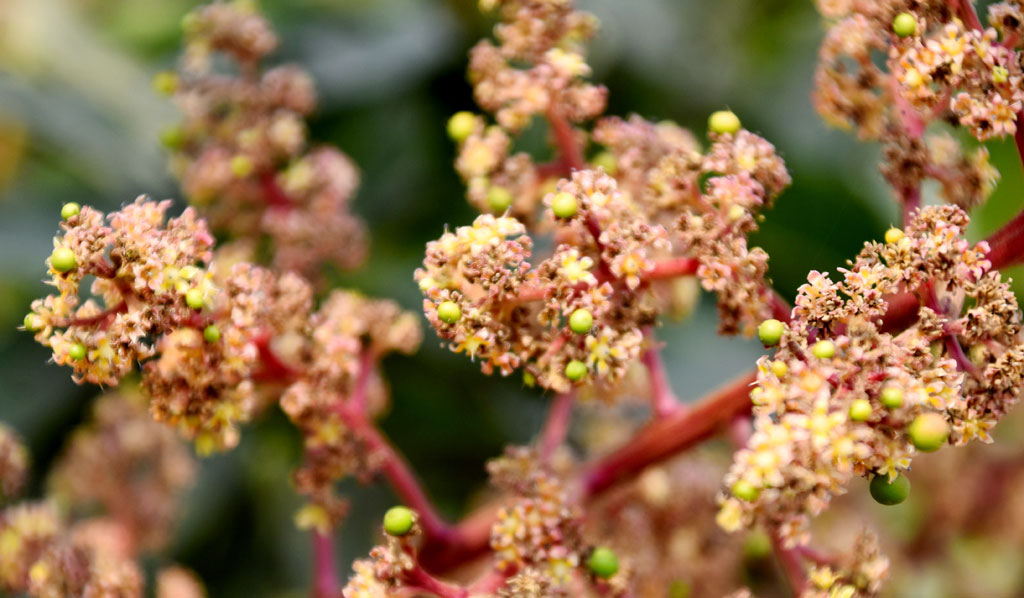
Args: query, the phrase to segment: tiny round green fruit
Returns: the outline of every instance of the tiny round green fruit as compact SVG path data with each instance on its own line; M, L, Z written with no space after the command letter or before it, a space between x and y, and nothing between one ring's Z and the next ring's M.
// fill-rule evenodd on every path
M578 202L574 195L567 192L558 192L552 200L551 208L555 216L559 218L566 219L574 217L578 211Z
M78 361L82 360L86 358L87 350L84 344L80 343L74 343L69 347L68 352L68 356L73 360Z
M63 205L61 211L61 215L62 219L67 220L79 214L81 209L79 204L74 202L70 202Z
M608 151L604 151L595 155L591 161L593 166L602 168L606 173L613 176L616 174L618 167L617 160L614 154Z
M448 324L454 324L460 319L462 314L461 309L458 304L452 301L444 301L437 307L437 315L440 320Z
M221 332L218 326L214 324L210 324L204 328L203 335L205 340L209 343L215 343L219 341L221 337Z
M594 548L587 561L587 566L591 573L597 577L602 579L606 579L611 577L617 573L619 569L619 561L615 552L609 548L602 546Z
M27 331L34 332L41 330L44 326L43 319L38 315L34 313L28 313L23 320L23 326Z
M835 355L835 344L830 340L825 340L817 341L812 347L812 354L819 359L829 359Z
M916 34L917 30L917 21L911 13L905 12L897 14L892 23L893 32L900 37L907 37Z
M874 500L880 504L889 506L899 504L905 501L909 495L911 486L909 479L902 475L900 475L890 483L887 475L875 475L870 482L869 489L871 495Z
M163 146L171 150L180 150L185 144L185 135L183 129L179 126L169 126L161 130L160 135L160 141Z
M708 127L712 132L720 134L734 134L740 130L741 126L741 122L737 115L729 110L722 110L711 113L708 122Z
M156 74L152 80L152 86L154 91L163 96L171 96L177 91L179 84L179 79L177 74L172 71L163 71Z
M65 273L75 269L78 265L74 252L66 247L57 247L52 252L50 258L50 262L53 269L60 273Z
M744 480L739 480L732 485L731 490L732 494L737 498L746 502L752 502L757 499L760 493L759 489L750 483Z
M762 322L758 328L758 337L765 346L774 346L779 343L785 330L785 325L780 321L776 319L769 319Z
M412 510L403 506L396 506L389 509L385 514L383 520L384 531L388 534L394 536L403 536L407 534L412 530L415 520L415 516Z
M240 154L232 157L229 165L233 175L237 178L244 178L252 174L254 167L252 160L247 156Z
M862 422L869 419L873 411L870 401L863 399L857 399L851 403L848 414L851 421Z
M476 117L472 112L466 111L460 111L455 114L448 120L447 127L447 134L453 140L460 143L466 140L472 133L476 125Z
M581 334L586 334L590 332L593 326L594 320L592 313L590 311L580 308L582 309L577 309L570 314L569 323L570 328L574 333Z
M880 394L879 399L883 406L889 409L895 409L901 407L903 403L904 395L902 389L897 386L889 385L884 388Z
M504 187L498 186L493 186L489 188L486 197L487 202L491 210L497 213L503 213L513 204L513 197L509 190Z
M568 379L575 382L581 380L586 376L588 371L586 364L578 360L572 360L566 365L564 373Z
M186 291L185 299L187 306L193 309L198 310L202 309L205 304L205 300L204 293L199 288L193 288Z
M944 417L938 413L931 412L920 415L913 420L908 427L908 434L911 441L918 450L925 452L934 452L943 446L949 437L950 429Z

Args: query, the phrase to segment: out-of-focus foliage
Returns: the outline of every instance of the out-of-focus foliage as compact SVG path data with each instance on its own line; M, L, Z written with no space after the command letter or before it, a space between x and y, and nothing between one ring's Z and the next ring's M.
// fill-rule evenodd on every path
M150 77L176 60L180 18L196 2L181 0L1 0L0 21L0 417L25 436L35 459L34 493L71 429L83 419L99 389L74 386L67 373L45 363L46 351L17 330L31 298L42 293L40 280L62 202L74 201L108 210L146 192L158 198L179 196L158 142L160 128L177 119L172 105L150 91ZM640 113L649 118L670 119L701 132L709 112L727 105L778 147L795 181L773 208L755 240L769 252L775 286L790 297L810 269L833 270L855 254L864 240L879 237L897 213L876 170L877 147L859 144L845 133L826 129L811 107L809 92L822 27L811 3L804 0L591 0L579 2L603 21L593 52L595 78L611 88L610 114ZM394 299L416 311L419 294L411 279L427 240L473 218L451 164L454 150L443 131L449 114L474 107L464 75L467 48L490 28L470 0L265 0L262 5L281 32L283 48L274 58L302 63L315 78L322 101L312 124L312 138L342 147L364 171L354 210L368 220L373 238L369 265L334 282ZM308 582L308 538L294 529L291 515L300 502L285 480L299 457L298 438L278 412L245 429L239 449L204 461L169 556L198 570L214 596L299 596ZM483 463L509 442L526 442L540 422L546 402L514 381L484 377L473 364L428 342L414 357L392 357L385 363L395 407L383 426L410 458L448 515L460 514L484 479ZM674 388L691 400L751 364L762 351L750 342L716 337L714 308L706 301L693 319L661 331ZM980 536L948 536L950 559L974 578L991 580L990 596L1012 595L1020 583L1020 540L1001 538L995 547ZM1012 140L989 145L1003 179L991 202L975 218L975 237L991 232L1018 210L1024 185ZM352 488L353 508L343 527L341 558L346 562L365 551L379 516L393 499L384 488ZM944 576L907 565L908 581L898 580L889 595L918 596L963 595L935 580ZM926 505L912 502L893 511L892 533L919 534ZM1000 450L1019 457L1021 443L1011 438ZM1001 566L1007 550L1019 558Z

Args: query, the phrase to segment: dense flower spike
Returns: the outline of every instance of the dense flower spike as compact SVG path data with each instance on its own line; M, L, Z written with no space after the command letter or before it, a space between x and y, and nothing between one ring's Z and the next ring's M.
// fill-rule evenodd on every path
M15 431L0 422L0 503L17 496L24 487L28 475L29 459L28 452Z
M424 266L415 276L425 296L424 310L440 336L450 341L452 349L480 359L485 373L496 369L505 375L522 366L543 386L563 392L584 376L566 374L570 362L582 362L595 376L587 381L613 385L639 356L643 345L640 328L653 322L659 312L669 307L649 283L663 277L698 274L707 289L719 292L723 331L753 334L758 323L776 312L776 298L766 284L767 255L760 249L747 251L745 234L755 228L755 212L790 180L768 144L743 130L734 138L727 134L716 141L702 171L699 166L684 174L689 181L672 183L683 187L674 200L681 227L677 236L656 221L671 222L663 209L638 204L619 188L616 179L601 170L576 171L544 198L558 224L554 254L531 268L532 242L523 223L508 216L480 215L471 227L461 227L428 244ZM724 174L710 180L708 194L700 195L697 178L712 171ZM673 243L685 249L685 255L672 255ZM693 191L699 196L689 201L682 196Z
M780 313L777 298L766 285L767 253L747 246L746 235L756 229L758 215L791 181L770 143L743 129L734 113L720 110L709 121L713 145L703 157L693 134L669 122L653 124L635 115L626 120L612 117L597 121L591 136L571 125L601 115L605 90L585 85L579 77L589 72L578 44L593 32L594 18L572 10L571 1L512 0L488 3L500 7L500 22L495 31L499 46L484 40L473 51L469 74L481 107L495 114L497 125L488 125L486 118L462 111L449 121L449 131L460 144L456 168L466 182L469 200L482 211L514 217L538 232L550 231L549 219L537 217L542 202L557 222L556 241L566 241L584 262L598 267L598 274L622 279L632 292L648 277L661 277L656 258L670 258L675 253L691 258L704 287L719 294L723 332L751 335L759 321ZM551 163L536 165L528 154L508 155L515 136L534 115L546 118L560 155ZM589 139L608 148L594 157L589 175L584 173L583 151ZM542 385L562 390L565 384L541 376ZM512 68L509 60L535 65L527 69ZM500 188L501 202L492 201ZM642 303L658 303L642 296Z
M52 494L66 504L74 505L79 511L94 513L99 505L105 517L118 523L138 550L153 551L166 545L178 513L183 492L192 482L195 467L188 450L173 431L153 421L141 396L124 391L107 395L96 402L93 409L93 421L76 432L51 477Z
M274 244L273 265L282 270L294 270L315 278L325 262L349 269L363 263L366 253L366 233L362 223L348 212L348 204L358 184L358 172L350 160L338 150L323 146L307 147L305 119L315 108L316 99L312 81L303 69L288 65L261 71L261 62L277 45L277 37L250 1L238 0L199 7L184 19L186 46L179 75L163 74L174 78L174 85L169 87L186 120L174 130L172 170L179 176L188 199L207 213L214 229L242 239L255 240L266 234ZM236 70L223 72L215 67L221 57L233 62Z
M521 371L526 385L557 391L535 449L512 447L488 466L496 492L479 515L450 525L437 513L416 477L376 426L390 399L379 361L390 352L412 353L422 340L417 315L352 291L323 289L323 265L354 266L365 257L365 231L346 208L359 179L354 165L336 149L308 147L303 120L316 106L312 82L296 67L261 68L277 37L249 0L234 0L197 8L184 21L187 45L180 72L158 74L153 88L179 102L186 121L163 135L193 207L168 220L169 203L140 199L109 215L69 202L47 263L54 294L34 302L23 324L79 381L114 386L140 368L142 396L123 388L95 403L91 422L73 436L50 479L50 502L21 503L0 512L0 594L133 598L146 594L138 558L165 545L193 464L168 422L206 453L238 444L241 424L275 402L299 430L305 451L292 483L308 502L294 515L297 526L312 531L315 598L408 596L530 598L719 595L734 589L739 567L775 551L794 596L805 598L876 598L890 567L872 534L862 532L849 555L832 555L808 546L810 523L858 475L875 501L892 506L910 498L910 464L918 453L985 440L1024 388L1024 341L1018 304L997 269L1018 260L1021 216L986 243L966 242L967 210L982 204L999 180L984 146L966 150L948 132L927 130L936 120L965 127L980 141L1015 133L1024 96L1019 51L1024 39L1024 15L1017 0L989 6L990 29L982 29L969 0L817 0L831 27L822 46L814 100L826 120L882 142L883 173L902 204L902 220L832 277L811 271L792 308L769 286L767 254L747 241L791 178L774 147L725 109L708 118L707 147L675 123L603 116L607 91L591 83L583 46L597 22L565 0L480 0L481 8L499 13L494 38L473 48L469 77L483 114L459 111L446 123L469 200L483 215L429 243L417 278L427 320L450 348L480 361L484 373ZM722 334L757 335L769 352L752 371L692 407L675 400L654 330L661 316L692 312L700 286L716 295ZM390 508L377 528L382 538L342 588L332 566L335 529L348 508L337 483L348 475L367 482L379 474L407 506ZM986 475L1011 490L1022 482L1017 462L993 475L983 467L957 469L960 518L977 517ZM0 425L0 499L12 498L26 483L27 453L8 429ZM572 401L596 396L609 401L650 391L653 421L641 428L614 409L575 409ZM199 598L205 591L192 573L171 565L157 574L157 598ZM546 164L512 150L534 120L545 120L556 155ZM712 449L662 462L724 430L737 450L728 471ZM455 584L440 577L486 553L479 578ZM946 205L921 207L924 179L934 179ZM212 235L196 209L232 242L215 253ZM914 542L925 547L940 533L926 525ZM942 496L926 508L942 514ZM596 458L577 465L576 451Z
M358 475L363 480L380 467L382 456L368 447L354 428L367 426L387 406L387 390L376 371L376 361L391 351L410 353L419 346L421 331L413 313L401 311L392 301L369 299L353 292L334 291L309 319L310 339L304 343L294 337L286 340L295 346L296 356L309 355L298 380L286 389L281 398L281 408L302 432L306 449L302 466L293 477L299 491L310 496L312 501L299 518L300 526L328 531L344 512L344 506L334 494L335 482L349 475Z
M204 299L214 293L211 278L205 268L212 259L213 238L191 209L165 223L165 214L171 202L149 202L142 196L133 203L107 217L87 206L62 224L63 234L54 239L55 251L50 260L51 283L58 293L33 302L30 323L38 341L52 349L55 363L74 366L76 381L114 385L133 368L136 361L150 358L156 353L151 339L192 318L194 312L187 303L186 297L190 291L197 291ZM89 289L94 298L80 300L80 285L87 276L96 278ZM58 249L70 256L57 255Z
M839 562L830 564L817 564L811 567L808 576L809 585L799 598L874 598L878 596L883 583L889 576L889 561L879 553L878 541L874 534L865 532L857 537L853 550Z
M141 598L143 594L143 573L109 530L90 527L88 523L71 527L62 519L54 505L49 503L25 503L0 511L0 547L3 557L0 561L0 590L17 594L27 593L33 596L100 596L114 598Z
M560 481L538 463L535 456L526 449L510 447L504 457L491 462L488 467L494 485L514 496L512 503L498 511L498 518L491 532L491 546L500 569L513 570L529 567L546 576L553 585L562 586L567 583L573 570L583 564L582 546L579 525L579 513L568 501L568 497Z
M765 357L759 363L758 385L751 394L755 402L755 431L747 448L739 451L726 480L736 496L723 498L719 522L730 530L758 521L776 527L789 545L805 542L808 519L825 509L832 494L838 494L853 475L895 478L907 470L915 450L935 450L948 440L957 446L977 437L989 441L988 431L1016 400L1024 380L1024 345L1016 299L985 259L985 244L973 247L961 236L968 219L958 207L924 207L896 243L868 243L838 283L815 271L800 290L793 316L774 359L787 362L781 375ZM917 322L898 334L879 331L878 324L887 307L885 296L915 288L920 299ZM738 483L752 490L741 496L734 491Z
M924 135L930 123L950 118L966 128L979 140L1014 134L1023 99L1018 51L1022 37L1015 35L1020 8L1014 1L990 5L990 20L994 27L985 30L960 20L968 17L951 3L890 0L880 3L860 1L818 2L823 15L834 21L822 46L814 96L817 108L828 123L845 128L855 127L860 138L881 140L885 148L882 170L901 200L912 210L920 200L919 184L925 177L937 180L942 186L944 199L968 209L982 203L991 193L999 175L989 163L985 147L966 153L955 140L944 133ZM871 58L872 51L889 54L884 68Z

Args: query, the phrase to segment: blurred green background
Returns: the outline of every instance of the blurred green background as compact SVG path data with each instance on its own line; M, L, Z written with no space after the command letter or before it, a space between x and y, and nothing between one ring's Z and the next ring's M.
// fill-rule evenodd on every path
M40 494L47 469L99 390L73 385L68 372L47 364L48 352L17 331L31 299L46 292L41 280L63 202L74 201L112 210L143 192L159 198L180 196L157 141L159 129L178 119L172 104L150 92L150 76L177 60L180 18L197 2L182 0L0 0L0 416L25 436L37 463L33 491ZM778 147L795 181L782 196L755 240L769 251L775 285L790 298L810 269L833 270L856 253L865 239L878 238L897 213L876 169L878 148L823 126L808 99L823 24L808 0L591 0L578 2L603 22L590 56L596 79L611 88L609 114L637 113L654 120L671 119L702 133L708 113L726 105ZM464 74L468 48L491 27L470 0L263 0L262 5L281 34L282 46L273 61L296 61L312 71L322 100L311 125L313 139L338 146L354 158L364 175L353 209L367 220L373 233L371 262L336 282L419 309L419 293L411 279L426 241L473 218L451 166L454 148L443 133L447 115L474 106ZM242 445L233 452L205 460L172 548L153 563L172 558L198 570L215 597L303 596L309 577L309 538L293 529L291 515L300 503L285 480L299 456L299 439L279 412L245 429ZM430 330L417 355L386 360L395 406L382 425L417 468L447 515L456 516L484 481L483 462L511 442L527 443L542 419L546 400L515 381L484 377L466 358L442 350ZM751 364L762 351L751 342L716 337L714 307L706 296L694 319L660 329L676 393L691 400ZM342 566L367 551L378 516L394 500L385 488L351 486L353 509L340 539ZM1004 180L992 202L975 217L975 237L991 232L1020 208L1023 182L1012 141L989 145Z

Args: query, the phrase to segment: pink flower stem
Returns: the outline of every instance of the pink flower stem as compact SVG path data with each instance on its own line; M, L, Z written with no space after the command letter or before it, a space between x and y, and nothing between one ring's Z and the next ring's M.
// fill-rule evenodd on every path
M348 401L355 412L361 414L365 417L367 409L367 388L369 379L373 371L373 366L375 357L372 351L368 348L364 348L360 353L358 368L358 372L350 395Z
M824 553L821 551L810 546L802 545L794 549L798 554L806 560L814 563L818 565L835 565L837 560L834 556Z
M982 25L974 8L970 0L952 0L951 7L954 11L964 22L970 28L979 31L983 29Z
M671 278L696 274L700 264L698 259L686 257L676 257L654 262L653 267L644 274L642 278L646 281Z
M771 296L771 304L772 314L774 318L786 323L792 322L792 308L788 301L781 296L775 289L770 288Z
M583 159L582 150L574 134L572 127L563 114L553 106L547 111L547 119L550 124L555 144L559 151L561 162L570 170L581 170L586 167Z
M692 409L678 410L670 416L655 421L639 432L625 446L596 462L585 471L582 481L582 492L585 498L594 497L622 481L633 478L649 466L669 458L701 442L715 433L721 426L729 423L735 415L749 412L751 405L749 397L750 386L756 379L756 371L741 376L712 394Z
M93 316L80 318L71 318L52 322L53 326L60 328L66 328L72 326L80 326L85 327L99 324L103 324L110 318L116 315L127 311L127 302L122 300L121 302Z
M275 173L271 172L264 172L259 175L259 180L267 205L273 208L289 210L293 207L293 202L281 188L277 183Z
M774 533L772 536L772 543L786 577L789 583L792 592L794 596L800 596L802 595L807 583L805 570L801 556L796 549L791 549L785 548L782 541Z
M667 417L650 423L623 447L591 464L579 478L580 498L585 501L593 500L619 483L634 478L650 466L677 455L707 439L736 416L750 412L749 386L757 379L755 370L740 377L708 396L691 409L679 410ZM484 554L488 546L496 505L491 504L474 511L457 526L454 542L445 543L428 539L419 556L434 571L449 570Z
M344 403L338 403L336 409L343 422L364 444L373 461L396 493L405 504L416 511L419 517L419 522L426 535L444 541L455 541L456 532L447 524L437 512L410 466L375 426L366 419L365 414Z
M919 210L921 203L921 194L919 185L902 189L900 195L902 207L902 224L905 226L910 222L915 211Z
M265 332L253 339L259 353L261 366L261 370L252 376L259 381L292 381L298 378L301 372L292 366L284 362L274 351L270 345L271 338L269 332Z
M947 332L943 337L943 341L949 354L954 360L961 371L971 375L977 379L979 375L978 369L969 359L964 352L955 333ZM950 315L947 309L940 305L933 285L929 283L925 291L926 305L938 314L949 317Z
M565 393L559 393L552 399L546 422L543 429L540 447L540 458L543 462L547 462L553 453L565 440L571 419L572 408L574 393L570 391Z
M468 587L470 594L475 595L488 595L495 594L508 578L515 573L515 568L507 570L493 569L479 578Z
M1014 138L1019 158L1024 166L1024 109L1016 114L1016 120L1017 126L1014 134Z
M642 331L648 342L648 347L642 355L642 361L648 372L651 395L652 409L656 417L661 418L666 417L683 408L671 388L661 355L661 347L655 336L652 328L648 326Z
M994 269L998 269L1020 263L1024 257L1024 209L1011 220L987 239L989 247L987 257Z
M432 594L441 598L465 598L469 595L469 591L465 588L444 582L432 576L417 563L416 563L412 569L403 575L403 579L408 586L417 588L427 593Z
M314 577L313 598L336 598L339 586L337 573L335 568L333 536L329 534L322 534L315 530L312 534L313 538L314 568Z

